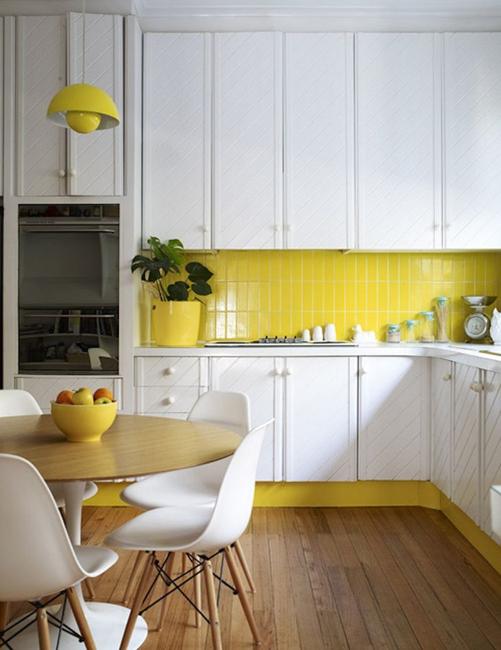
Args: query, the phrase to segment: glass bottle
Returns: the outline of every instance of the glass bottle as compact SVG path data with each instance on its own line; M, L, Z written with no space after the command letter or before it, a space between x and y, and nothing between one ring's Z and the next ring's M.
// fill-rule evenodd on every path
M415 319L409 319L405 321L406 331L406 343L413 343L417 342L417 329L418 321Z
M447 332L448 330L449 306L449 299L443 295L436 298L435 309L437 324L437 342L448 342L449 340Z
M386 337L386 342L391 343L400 343L401 338L400 337L400 324L388 324L387 328Z
M433 311L424 311L420 313L421 319L421 330L420 341L426 343L430 343L435 341L434 328L435 315Z

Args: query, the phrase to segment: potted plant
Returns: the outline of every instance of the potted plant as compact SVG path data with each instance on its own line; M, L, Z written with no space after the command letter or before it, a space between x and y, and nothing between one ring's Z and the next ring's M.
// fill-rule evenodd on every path
M181 240L173 239L163 243L156 237L150 237L147 242L151 250L151 256L139 254L134 257L131 264L131 272L140 271L142 281L150 285L154 296L152 303L152 335L158 345L179 346L196 345L198 338L201 302L197 297L211 294L212 290L208 282L213 273L200 263L195 261L187 263L183 268L187 275L185 280L177 280L168 284L167 275L172 274L180 275L184 262L184 248Z

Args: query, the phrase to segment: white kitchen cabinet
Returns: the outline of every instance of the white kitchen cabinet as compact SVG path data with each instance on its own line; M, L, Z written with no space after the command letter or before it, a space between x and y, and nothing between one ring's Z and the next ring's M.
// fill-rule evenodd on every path
M347 248L353 246L353 66L353 35L337 33L289 33L284 36L285 44L284 74L285 78L285 123L284 127L285 171L284 234L286 248Z
M66 84L81 82L81 55L82 19L80 15L71 14L67 16L21 16L17 18L16 51L16 104L17 194L21 196L106 195L120 195L123 191L122 127L85 135L80 135L50 123L46 116L48 106L53 96ZM122 17L88 14L87 19L86 44L86 81L102 87L111 94L122 114L123 76Z
M479 483L480 461L480 429L482 385L481 380L481 373L479 369L461 364L455 364L454 373L454 415L453 448L452 499L458 506L478 524L480 520L480 490Z
M20 375L15 377L14 382L14 387L29 392L35 399L45 413L50 413L51 407L51 401L55 400L59 392L66 389L75 390L82 387L88 387L93 391L101 387L109 388L113 392L114 396L118 403L118 408L121 409L122 378L118 377L104 376L75 375L57 376L44 376L40 375L24 376Z
M257 479L267 481L282 481L283 474L282 413L282 379L283 363L282 359L264 358L232 358L211 358L211 388L217 390L243 392L249 396L251 407L251 423L254 428L274 417L274 424L269 426L265 438L258 468Z
M452 389L453 365L450 361L439 359L431 359L431 366L431 480L447 497L451 498L451 469L452 457L451 452L453 413Z
M286 358L285 363L285 480L290 481L354 481L357 477L357 359L353 358Z
M214 155L213 164L215 248L244 249L267 249L281 246L282 242L282 36L275 32L247 32L215 34L214 53Z
M196 33L149 33L144 36L143 102L143 246L149 236L154 235L163 240L179 237L187 248L202 249L211 245L211 35Z
M359 361L359 479L374 480L429 480L429 360L415 357L361 357Z
M484 387L485 410L483 449L483 455L481 460L482 474L481 494L482 502L482 527L489 535L493 536L489 489L494 485L501 485L501 373L485 372L483 383Z
M355 93L358 243L361 249L430 249L441 246L440 179L440 114L439 69L435 64L438 37L432 34L360 33L355 36Z
M498 82L498 72L501 55L501 33L457 33L445 35L444 113L445 244L447 248L460 249L501 248L500 206L501 198L501 124L499 117L501 102L501 88Z

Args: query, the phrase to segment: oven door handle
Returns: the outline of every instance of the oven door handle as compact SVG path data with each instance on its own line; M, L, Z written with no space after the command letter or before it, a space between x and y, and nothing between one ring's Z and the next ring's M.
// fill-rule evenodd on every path
M118 227L117 229L93 227L89 228L66 226L62 226L55 228L49 228L41 226L31 226L21 225L20 230L24 232L43 233L88 233L111 234L118 234Z
M24 314L23 318L44 318L71 319L75 318L82 319L114 319L117 317L112 314L92 315L70 314L38 314Z

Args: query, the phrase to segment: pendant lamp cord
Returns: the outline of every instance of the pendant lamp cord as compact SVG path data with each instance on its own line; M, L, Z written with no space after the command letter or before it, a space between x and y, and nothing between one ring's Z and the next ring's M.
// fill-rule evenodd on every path
M82 0L82 20L83 18L82 30L82 84L85 83L86 54L86 0Z

